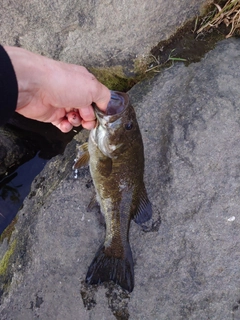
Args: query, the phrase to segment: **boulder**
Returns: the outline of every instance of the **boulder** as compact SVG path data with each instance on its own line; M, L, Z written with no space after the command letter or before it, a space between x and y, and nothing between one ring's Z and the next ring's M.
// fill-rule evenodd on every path
M239 85L240 39L229 39L221 42L199 62L191 64L187 67L182 64L175 64L152 79L144 81L133 87L129 93L132 102L136 109L145 147L145 182L153 208L153 221L149 229L144 231L132 221L130 233L130 239L135 265L135 289L130 295L113 284L87 287L84 282L87 269L104 237L104 227L98 223L96 212L87 212L86 208L94 191L88 169L81 169L79 179L74 179L71 168L78 144L86 140L82 132L67 146L65 154L52 159L33 183L31 191L18 215L18 220L11 235L2 239L0 270L2 299L0 314L1 320L14 319L105 319L190 320L209 319L213 320L240 319L239 266L240 225L238 216L240 197L239 193L240 177L239 163L240 153L239 106L240 96Z
M13 2L9 0L5 0L0 12L1 24L1 42L5 44L16 45L53 58L90 67L122 66L127 74L134 70L134 64L136 60L142 60L159 41L167 39L181 26L188 20L199 14L201 7L212 1L206 0L187 0L183 1L169 0L129 1L105 0L100 2L94 1L71 1L57 0L52 1L44 0L40 1L36 0L30 1Z

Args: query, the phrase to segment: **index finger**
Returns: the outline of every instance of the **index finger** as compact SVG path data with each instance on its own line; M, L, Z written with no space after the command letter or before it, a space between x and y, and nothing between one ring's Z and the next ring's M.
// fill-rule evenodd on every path
M89 106L79 109L79 113L81 118L86 122L90 121L94 121L96 118L93 108L90 104Z

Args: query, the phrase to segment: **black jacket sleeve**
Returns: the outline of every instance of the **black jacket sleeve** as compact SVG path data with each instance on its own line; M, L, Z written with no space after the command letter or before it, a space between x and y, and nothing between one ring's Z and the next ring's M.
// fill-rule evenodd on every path
M16 108L18 96L18 85L16 75L13 66L9 57L4 49L0 44L0 125L5 124L13 114Z

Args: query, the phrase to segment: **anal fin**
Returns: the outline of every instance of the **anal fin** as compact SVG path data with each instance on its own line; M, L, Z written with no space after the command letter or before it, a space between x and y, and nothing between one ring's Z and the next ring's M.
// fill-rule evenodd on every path
M96 198L96 194L94 194L91 199L89 203L87 208L87 212L90 212L93 208L98 207L99 207L99 205Z
M100 224L101 225L105 226L106 225L105 220L105 218L101 211L100 206L97 200L96 195L97 194L94 194L90 201L90 202L87 208L87 212L91 211L95 208L97 208L96 213L98 220Z

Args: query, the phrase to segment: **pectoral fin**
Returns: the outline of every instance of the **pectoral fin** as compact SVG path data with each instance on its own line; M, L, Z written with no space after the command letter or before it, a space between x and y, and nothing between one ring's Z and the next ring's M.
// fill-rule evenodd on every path
M148 198L145 186L142 189L142 190L139 195L139 202L138 207L136 213L133 218L134 221L138 224L142 224L151 219L152 215L152 207L150 202Z
M79 151L80 155L78 159L75 164L74 163L73 169L78 169L84 166L87 166L89 162L90 157L89 155L88 148L88 144L87 142L82 145L81 146Z

